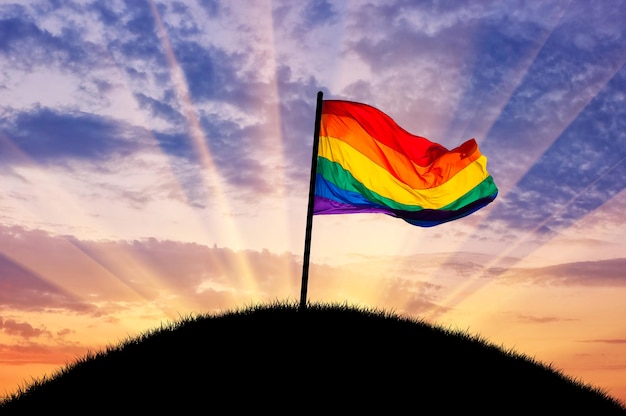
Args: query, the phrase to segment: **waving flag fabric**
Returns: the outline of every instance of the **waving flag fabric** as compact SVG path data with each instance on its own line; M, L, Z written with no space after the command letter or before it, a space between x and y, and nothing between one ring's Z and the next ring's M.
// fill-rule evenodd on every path
M496 198L498 190L491 176L486 169L487 158L481 154L474 139L469 140L452 150L402 129L389 116L369 105L347 101L325 100L322 106L315 188L314 214L369 213L382 213L401 218L414 225L429 227L466 216L490 203Z

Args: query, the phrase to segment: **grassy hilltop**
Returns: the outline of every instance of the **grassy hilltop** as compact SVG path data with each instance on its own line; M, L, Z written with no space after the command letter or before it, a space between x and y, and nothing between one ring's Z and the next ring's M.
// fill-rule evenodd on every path
M104 414L112 411L118 414L240 414L244 412L284 414L335 413L353 414L359 412L390 414L626 414L626 409L602 391L567 377L558 371L512 351L506 351L470 334L451 331L388 313L338 305L311 305L306 312L298 312L296 304L279 303L213 315L191 316L77 360L54 375L22 389L0 405L0 414Z

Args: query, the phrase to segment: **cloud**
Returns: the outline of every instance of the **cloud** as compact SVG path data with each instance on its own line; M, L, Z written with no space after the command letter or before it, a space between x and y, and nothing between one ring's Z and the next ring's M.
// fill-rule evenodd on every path
M0 293L0 309L14 309L28 311L37 311L57 309L64 309L82 313L92 313L94 308L74 298L66 292L43 279L35 273L16 263L0 252L0 285L3 289ZM7 243L7 238L2 238L3 243Z
M531 182L527 176L534 177L549 170L558 169L569 173L558 177L565 188L575 183L575 178L563 184L571 175L578 175L575 169L567 169L566 163L570 163L578 169L583 176L590 176L588 169L599 172L596 158L609 167L611 158L624 152L618 148L622 129L618 127L623 119L623 108L618 108L612 103L622 101L624 78L624 29L617 19L607 17L606 23L599 23L600 17L607 10L585 3L576 3L564 11L544 42L492 126L482 147L483 151L490 156L491 169L498 176L503 178L500 183L505 190L516 184L507 181L522 179L517 185L521 191L526 191ZM597 46L589 51L578 48L572 37L572 32L597 41ZM591 163L587 166L582 161L589 157ZM597 25L589 24L589 20L598 21ZM552 186L553 191L560 192L559 187ZM565 155L575 159L564 160ZM536 180L531 183L535 186L540 183ZM521 177L527 171L526 179ZM551 175L545 178L556 178Z
M152 10L150 3L126 2L122 10L113 11L101 5L94 7L100 16L107 16L107 30L116 35L106 39L107 48L113 55L115 62L124 67L133 81L130 86L138 96L159 99L163 105L176 108L180 114L184 94L176 72L179 67L186 83L184 87L197 109L204 102L211 101L249 108L259 101L258 80L256 72L245 70L250 66L254 68L254 60L257 56L252 49L249 53L237 52L233 49L219 46L219 39L206 32L207 22L200 20L202 16L194 15L194 11L184 4L158 5ZM200 5L211 14L217 13L221 6L206 2ZM239 27L246 31L251 29Z
M43 328L35 328L26 322L19 322L15 320L11 319L4 319L0 316L0 330L7 334L27 339L41 337L39 336L45 335L50 336L51 334L47 329Z
M80 159L98 162L116 156L126 156L142 147L142 137L146 138L146 132L123 123L101 116L85 113L75 113L61 112L47 108L37 108L31 111L17 113L2 120L1 125L2 130L15 146L30 158L39 163L45 164L58 163L68 159ZM0 157L5 164L9 164L16 159L4 159L1 155L10 155L8 149L1 148Z
M34 66L54 64L69 69L77 70L84 65L91 65L90 58L94 54L86 54L83 49L84 41L78 30L73 25L68 24L56 34L40 27L29 14L25 7L14 5L2 6L3 17L0 22L0 51L4 55L12 58L13 64L23 70L31 70ZM22 53L28 49L28 53Z
M369 274L388 277L396 285L400 285L399 291L408 292L409 288L402 288L401 283L414 285L413 291L419 290L432 295L458 283L459 279L464 280L469 278L476 279L475 284L494 282L513 284L524 282L540 285L573 286L618 287L626 285L626 258L618 258L594 261L568 262L549 266L529 267L520 267L521 259L513 257L498 257L497 255L458 251L453 253L435 253L402 257L394 257L393 261L387 258L374 256L362 258L357 262L343 266L344 271L367 270ZM428 280L435 278L440 285L427 284L417 281L405 281L406 277L415 275ZM547 319L526 315L521 319Z
M623 270L626 270L626 259L620 258L607 260L576 262L561 264L552 266L533 268L510 268L506 274L506 279L510 279L520 281L527 281L541 285L549 285L615 287L626 286L626 275Z
M70 334L75 333L75 331L68 328L64 328L64 329L57 331L56 335L60 337L62 337Z
M442 286L420 281L413 281L409 279L398 278L394 279L386 278L384 287L382 287L379 301L383 304L391 305L403 303L403 307L401 312L415 316L424 315L428 313L433 314L444 313L452 309L438 304L441 299L441 294Z
M539 316L523 314L519 314L517 318L520 322L535 324L543 324L558 323L566 321L573 321L574 319L569 318L565 318L554 316Z
M64 343L53 345L49 345L31 341L19 344L0 344L0 364L9 365L51 364L60 366L75 361L77 357L83 356L86 352L95 350L84 346L70 343Z
M581 341L580 342L592 343L611 344L626 344L626 339L616 338L618 339L593 339Z
M616 105L624 100L622 91L626 86L626 71L620 71L590 103L521 179L511 191L502 198L506 208L493 212L492 218L506 220L512 227L530 229L542 224L557 230L567 227L602 205L626 187L626 110Z
M237 54L231 54L219 48L203 46L194 42L181 42L173 45L177 60L184 72L192 99L196 102L202 102L206 100L215 100L243 105L254 100L254 95L248 87L250 82L238 75L239 69L243 65L244 56Z
M161 101L148 96L141 92L139 92L134 95L140 107L149 111L152 118L160 118L165 120L172 125L180 125L184 123L184 117L181 112L165 100Z
M68 236L63 237L16 227L0 227L0 286L4 288L0 293L0 308L25 311L64 310L71 313L99 316L114 315L124 308L123 304L162 303L169 295L188 300L188 307L203 305L211 310L232 306L232 299L242 293L253 290L254 295L269 299L290 297L302 265L290 254L278 255L267 252L243 251L237 252L227 248L209 247L192 243L183 243L150 239L142 241L84 241ZM249 286L253 281L257 288ZM34 252L40 253L33 259Z
M325 0L311 0L306 4L301 13L306 27L315 26L335 20L338 18L337 14L332 4Z
M452 32L465 33L474 22L470 19L459 19L458 24L454 25L448 22L441 22L441 15L437 13L431 13L428 9L417 4L400 7L396 4L382 3L384 4L370 4L355 11L351 24L355 27L368 27L368 34L359 33L359 39L350 44L350 49L358 54L372 69L375 74L383 71L400 69L405 65L419 61L421 57L429 56L432 65L441 65L444 69L447 62L452 63L456 54L451 52L456 52L462 55L466 55L464 48L470 45L471 40L463 36L452 36ZM441 48L446 41L448 50ZM460 10L465 6L459 6Z
M218 17L220 12L221 6L218 0L199 0L199 3L204 10L206 11L209 16L214 17Z

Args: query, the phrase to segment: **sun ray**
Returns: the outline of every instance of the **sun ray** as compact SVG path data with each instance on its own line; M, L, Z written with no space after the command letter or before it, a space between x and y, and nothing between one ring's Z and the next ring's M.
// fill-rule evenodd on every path
M260 37L265 40L266 47L262 49L262 53L266 59L265 64L260 67L267 70L267 74L263 74L262 82L267 83L269 93L265 97L266 101L261 103L267 116L265 120L266 127L263 132L264 140L268 142L266 154L260 155L265 162L265 178L272 178L272 193L278 196L277 209L273 216L282 223L277 230L287 242L287 247L292 247L291 235L288 231L290 226L290 201L287 190L288 176L287 177L286 142L287 138L283 135L279 85L279 71L277 53L276 28L272 9L274 1L268 0L259 4L262 9L259 13L268 19L260 19L257 29L261 32ZM288 288L286 292L296 296L297 290L291 270L286 263L276 279L281 279L284 286Z
M201 126L199 118L192 99L184 73L177 60L160 13L153 0L149 1L156 25L158 34L164 50L169 67L172 81L176 90L178 99L189 128L192 144L203 168L203 185L205 189L211 190L212 202L217 206L217 210L221 216L221 226L226 227L226 233L241 244L241 234L231 215L232 211L223 186L224 179L220 175L207 144L207 139ZM250 263L243 257L240 263L236 265L240 272L239 277L242 281L248 294L258 294L259 290ZM249 300L249 295L244 294L241 301Z

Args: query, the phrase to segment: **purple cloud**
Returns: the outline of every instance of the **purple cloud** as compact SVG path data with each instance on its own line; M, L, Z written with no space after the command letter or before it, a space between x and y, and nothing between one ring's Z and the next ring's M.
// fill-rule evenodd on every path
M46 329L36 328L26 322L19 322L15 320L11 319L4 319L0 316L0 330L9 335L17 336L25 339L36 338L44 335L51 336L50 332Z

